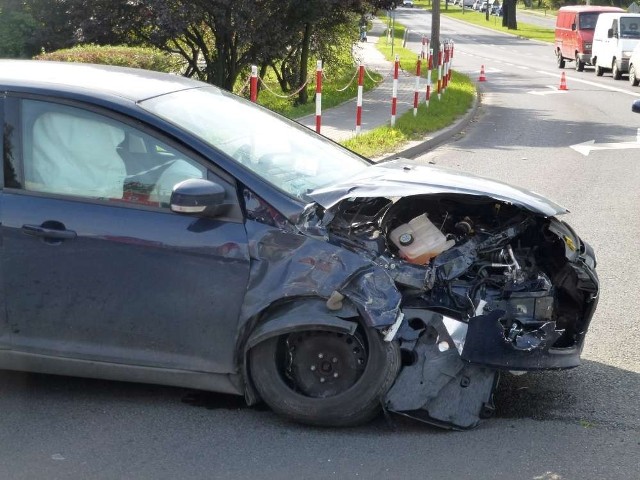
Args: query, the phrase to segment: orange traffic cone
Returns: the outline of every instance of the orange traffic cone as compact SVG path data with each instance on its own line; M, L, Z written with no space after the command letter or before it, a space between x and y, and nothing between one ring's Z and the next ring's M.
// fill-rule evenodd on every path
M561 79L560 83L559 90L568 90L567 84L566 83L566 79L565 72L562 72Z
M479 82L483 82L486 81L484 65L481 66L480 75L478 79Z

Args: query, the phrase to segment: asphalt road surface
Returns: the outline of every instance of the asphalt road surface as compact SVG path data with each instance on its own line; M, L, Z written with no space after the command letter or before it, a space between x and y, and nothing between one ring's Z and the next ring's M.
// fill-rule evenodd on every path
M415 160L480 174L529 188L552 198L572 211L566 219L597 252L603 293L583 353L584 364L575 370L502 377L497 394L497 417L468 432L448 432L396 417L379 419L355 429L318 429L292 424L261 408L246 408L240 398L163 387L6 372L0 372L0 479L164 479L397 478L571 480L640 479L640 262L640 172L637 137L640 115L631 114L629 107L640 91L610 77L596 78L592 69L579 73L566 69L568 92L557 91L560 78L551 47L442 19L443 35L457 41L453 68L476 77L483 63L488 81L482 84L482 102L474 122L449 143ZM418 31L427 31L428 15L416 9L399 11L397 20Z

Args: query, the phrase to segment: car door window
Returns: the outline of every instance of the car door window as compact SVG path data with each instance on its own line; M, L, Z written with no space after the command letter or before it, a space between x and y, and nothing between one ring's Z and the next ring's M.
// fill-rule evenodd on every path
M125 123L94 112L71 106L33 100L23 100L21 109L22 142L24 181L23 188L29 191L50 193L153 206L167 207L174 185L187 178L206 178L206 169L163 142Z

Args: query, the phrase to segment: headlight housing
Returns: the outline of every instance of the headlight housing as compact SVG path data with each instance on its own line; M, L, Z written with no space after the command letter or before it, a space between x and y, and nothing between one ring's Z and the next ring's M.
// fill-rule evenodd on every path
M629 58L632 54L634 52L630 51L622 51L622 54L623 58Z

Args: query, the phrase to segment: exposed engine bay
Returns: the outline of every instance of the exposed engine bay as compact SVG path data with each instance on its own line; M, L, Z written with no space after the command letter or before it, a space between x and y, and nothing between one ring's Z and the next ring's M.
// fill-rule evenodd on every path
M484 196L445 193L404 197L396 200L382 197L349 199L340 203L327 223L331 241L356 251L365 252L392 277L401 293L403 318L399 322L396 338L402 343L403 368L386 398L387 409L442 426L468 429L492 411L492 394L499 370L522 370L569 368L577 365L588 325L597 303L598 284L593 251L563 222L519 206Z

